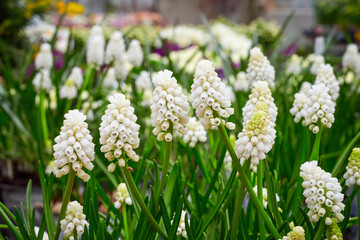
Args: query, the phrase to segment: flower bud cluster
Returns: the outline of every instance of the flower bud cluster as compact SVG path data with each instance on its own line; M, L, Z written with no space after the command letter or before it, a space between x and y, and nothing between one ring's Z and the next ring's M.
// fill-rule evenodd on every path
M108 166L108 171L113 172L116 167L117 162L121 168L125 166L125 154L134 161L138 161L139 158L135 152L134 149L138 148L140 140L139 139L139 131L140 127L136 122L137 118L134 112L134 108L130 106L130 101L126 99L124 95L119 93L117 93L109 97L109 103L105 112L101 119L102 121L99 128L100 136L101 152L105 153L105 157L112 163ZM111 162L115 160L115 163Z
M85 122L86 116L78 110L70 110L65 116L64 124L61 128L60 135L55 138L55 145L53 146L54 152L54 163L58 169L56 173L56 177L60 177L69 173L71 167L76 172L77 176L85 182L89 180L90 176L83 170L83 167L91 171L94 166L92 162L94 159L94 145L92 141L92 137L89 132L87 123Z
M38 91L43 90L47 92L50 92L52 86L52 82L50 76L50 71L47 69L42 69L41 71L36 74L33 80L33 84L37 92Z
M346 172L344 175L344 177L346 180L345 184L349 187L356 185L360 186L360 148L354 148L348 160L348 164L346 168Z
M305 112L304 115L303 126L309 126L309 129L315 134L319 132L319 128L318 124L322 123L321 124L327 128L331 128L332 124L334 121L335 103L333 102L329 93L329 88L322 83L318 84L314 84L309 91L308 96L308 100L304 108Z
M287 235L282 238L282 240L305 240L305 229L304 231L303 227L299 226L296 226L291 229L291 230Z
M136 79L136 83L135 81L137 91L142 92L146 90L147 89L151 89L152 87L152 85L150 77L150 73L146 71L141 71L139 76Z
M186 124L185 129L185 133L184 138L183 138L185 143L189 143L190 148L194 148L198 141L199 142L205 142L207 139L206 132L204 128L200 122L195 119L197 118L193 117L191 118L190 118L188 123Z
M50 71L53 65L53 57L50 44L47 43L43 43L40 48L40 52L37 55L35 61L35 68L38 70L43 70L45 69Z
M263 188L262 190L263 198L263 205L266 210L268 203L268 197L267 188ZM256 195L258 194L257 190L257 186L256 185L253 189ZM279 197L277 193L276 196L276 201L279 202L280 200L281 199Z
M73 201L69 203L66 211L66 215L64 219L60 221L61 229L67 238L75 240L74 237L74 231L76 231L78 236L84 233L85 226L89 227L89 223L86 221L86 217L83 213L83 207L80 203L76 201Z
M114 204L115 208L119 209L122 205L124 202L128 205L132 205L132 200L130 196L127 188L125 183L120 183L117 189L116 196L116 200Z
M192 104L196 111L196 114L200 120L200 121L206 130L215 127L219 126L222 121L223 121L228 129L233 130L236 125L230 122L225 123L226 122L220 118L228 118L234 113L234 109L231 107L231 103L230 98L227 94L227 90L225 85L218 76L212 64L209 60L202 60L197 64L195 73L194 82L191 87L191 94Z
M69 76L66 80L64 84L60 89L60 98L72 99L76 97L77 95L78 89L80 89L82 85L83 81L83 76L81 68L78 67L74 67L71 72Z
M296 75L301 73L302 70L301 59L297 54L293 54L290 58L290 59L287 64L286 71L287 74L292 74Z
M185 238L188 238L186 230L186 226L185 224L186 218L185 220L186 215L186 211L182 210L181 216L178 228L177 229L176 235L178 236L180 235ZM171 220L171 224L173 224L173 220ZM188 220L189 225L190 225L190 221Z
M272 89L273 86L274 88L275 72L274 67L272 66L267 58L262 52L260 48L256 47L255 47L250 50L250 56L248 66L246 71L247 73L247 77L250 84L251 85L258 81L266 81Z
M87 50L86 54L87 64L97 69L99 69L102 65L104 61L104 56L105 40L102 29L100 26L96 25L92 27L90 35L88 39L87 46Z
M337 221L342 221L344 217L341 213L342 210L344 210L345 205L342 203L344 196L341 192L342 188L337 178L331 177L330 173L326 172L318 166L318 162L315 160L310 162L306 162L300 166L300 171L301 169L300 175L303 179L302 187L305 189L303 193L307 206L309 209L308 215L311 222L318 222L320 218L325 217L327 223L329 218L335 217Z
M137 67L141 66L141 65L143 61L143 52L139 41L135 39L133 39L130 43L127 51L128 59L130 63Z
M153 128L154 126L153 132L157 137L158 140L161 141L165 139L168 142L172 141L173 137L173 130L177 130L182 136L185 132L184 124L185 126L189 119L188 115L189 109L189 104L185 95L182 91L182 88L178 84L176 79L172 76L172 72L168 70L164 70L159 72L154 76L153 81L155 88L153 92L153 97L151 101L151 117Z
M241 91L245 92L249 91L249 82L248 82L246 73L241 71L236 76L236 78L233 84L234 89L236 92Z
M122 55L126 54L125 49L125 45L122 33L120 31L116 31L111 34L110 39L106 47L105 54L105 62L106 64L110 64L111 62L115 62L121 59L122 57Z
M103 86L109 88L115 89L118 88L119 84L116 77L116 73L115 69L111 67L112 68L109 68L105 77L103 81Z
M347 70L351 70L357 72L360 70L360 58L358 48L356 44L349 44L347 47L342 59L342 63L344 68Z
M343 240L343 236L340 228L337 223L336 219L332 218L333 219L328 218L326 222L327 222L326 235L325 233L326 239L324 240Z
M323 64L325 64L325 60L323 56L321 55L314 55L313 58L313 63L310 69L310 72L313 74L317 74L319 67Z
M330 64L322 64L319 68L317 74L315 82L315 84L319 84L322 83L327 87L329 88L329 93L331 97L331 99L335 102L339 96L340 86L339 88L339 83L336 78L334 74L333 69Z

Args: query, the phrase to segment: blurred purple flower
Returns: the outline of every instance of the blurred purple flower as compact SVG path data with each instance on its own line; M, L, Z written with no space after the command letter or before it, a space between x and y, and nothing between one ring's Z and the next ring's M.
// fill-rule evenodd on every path
M179 45L173 43L167 42L165 42L165 48L166 48L168 52L177 51L184 49L185 48L181 48ZM161 47L156 49L152 52L155 53L161 56L162 57L164 57L166 55L164 50L163 47Z
M222 79L224 79L225 75L223 68L217 68L214 70L218 73L218 77Z
M281 54L286 57L287 56L289 56L295 53L297 49L297 47L296 43L292 43L294 44L291 44L288 48L281 50Z
M59 51L55 50L53 50L54 62L55 69L57 70L61 69L64 65L64 54Z
M239 63L233 63L233 67L236 69L239 69L241 66L241 62L237 62Z
M31 62L26 71L26 77L31 77L35 70L35 67L34 62Z

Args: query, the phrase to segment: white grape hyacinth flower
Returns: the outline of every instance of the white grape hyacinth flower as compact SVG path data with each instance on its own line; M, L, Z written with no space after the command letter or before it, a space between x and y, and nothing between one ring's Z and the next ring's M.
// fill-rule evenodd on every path
M186 132L184 127L187 123L189 119L188 115L189 109L189 104L187 98L178 84L176 79L172 76L172 72L168 70L164 70L159 72L154 76L153 81L155 88L153 92L153 97L151 101L151 114L152 124L154 128L153 131L159 141L164 140L168 142L172 141L173 137L173 131L171 130L176 130L182 135Z
M119 84L116 77L116 73L115 69L111 67L112 68L109 68L103 81L103 86L107 88L111 88L115 89L118 88Z
M295 93L293 105L291 109L290 110L291 115L295 116L294 117L294 121L295 123L299 123L302 118L304 117L306 112L304 108L308 102L309 100L308 96L304 93L303 92Z
M194 148L198 142L205 142L207 139L207 133L201 123L194 117L193 117L191 118L190 118L188 123L186 124L185 129L185 134L183 139L185 143L189 143L190 148Z
M342 62L344 69L349 70L355 71L358 69L360 69L360 59L358 47L356 44L349 44L347 47L342 59Z
M152 87L152 85L150 77L150 73L146 71L141 71L138 77L137 77L135 82L137 91L142 92L146 90L147 89L151 89Z
M340 222L345 218L341 213L344 209L345 205L342 203L344 196L341 192L342 188L337 178L332 177L330 173L326 172L318 166L318 162L315 160L310 162L306 162L300 166L300 171L301 169L300 175L303 179L302 187L304 188L303 194L305 198L305 202L309 210L308 215L311 222L318 222L322 218L326 218L326 219L334 217Z
M322 83L318 84L314 84L310 90L308 95L309 99L304 108L305 112L304 117L305 118L302 123L305 126L309 126L309 128L314 134L318 133L320 129L318 125L321 124L327 128L331 128L332 124L334 121L335 103L333 102L329 93L329 88Z
M239 91L248 92L249 90L249 83L247 79L246 73L244 72L239 72L236 76L236 78L233 84L234 89L237 93Z
M142 100L141 105L145 107L150 107L152 102L151 101L153 97L153 91L150 89L145 89L142 95Z
M115 208L119 209L122 205L124 202L128 205L132 205L132 200L129 193L125 183L120 183L118 187L117 188L116 196L116 200L114 204Z
M287 64L286 71L287 74L292 74L296 75L300 74L302 70L301 59L297 54L292 54L294 55L291 55L290 59Z
M83 81L83 73L81 68L79 67L74 67L71 72L69 76L69 78L73 81L77 88L78 89L80 89L82 87Z
M46 92L50 92L50 91L52 87L52 82L50 76L50 71L47 69L42 69L41 71L36 74L33 80L33 84L37 92L41 91L39 90L43 90Z
M348 160L348 164L346 167L346 172L344 175L344 177L346 180L345 184L349 187L353 187L355 185L360 186L360 148L354 148Z
M264 188L262 189L263 199L263 205L265 209L267 209L268 201L268 195L267 188L262 187ZM256 185L253 189L256 195L258 194L257 187ZM279 202L280 200L280 199L277 193L276 194L276 202Z
M83 212L83 207L80 203L76 201L73 201L68 204L65 217L64 219L60 221L61 229L66 237L70 239L74 239L74 231L76 231L78 236L84 233L85 226L89 227L89 223L86 220L86 216Z
M139 131L140 127L136 122L137 118L134 112L134 108L130 106L130 102L122 93L116 93L109 97L109 103L105 112L101 119L102 121L99 128L100 136L101 152L105 153L105 157L111 162L107 169L111 172L115 171L116 163L121 167L125 167L126 156L136 162L140 159L133 149L138 148L140 142L139 137Z
M59 94L61 99L73 99L77 96L78 90L74 82L71 78L68 78L65 82L60 88Z
M336 78L331 65L329 64L322 64L319 68L317 72L316 81L315 79L315 84L319 84L322 83L327 87L329 88L329 93L333 101L335 102L339 96L340 86L339 88L339 83Z
M244 127L242 131L238 134L238 138L235 142L235 151L238 158L241 159L243 158L251 161L250 168L255 172L257 172L257 166L260 160L266 159L266 154L271 150L273 145L275 142L276 134L275 125L271 122L269 114L269 109L264 101L260 101L256 103L255 108L252 112L251 118L243 123Z
M235 129L235 124L230 122L226 122L221 118L228 118L234 113L234 109L231 106L231 101L227 91L226 86L221 80L218 76L212 64L209 60L202 60L197 64L194 78L194 82L191 87L191 93L192 105L195 109L196 114L202 124L206 130L211 128L215 128L219 126L221 122L225 123L226 127L231 130Z
M290 228L291 230L287 235L282 238L282 240L305 240L305 231L303 227L301 226L294 226L293 222L290 223Z
M53 57L50 44L46 43L43 43L40 48L40 52L37 55L35 61L35 68L38 70L46 69L50 71L53 65Z
M87 42L87 50L86 54L87 64L96 69L98 69L103 65L104 61L104 56L105 40L102 29L100 26L96 25L92 27L90 35Z
M110 64L113 60L114 62L121 59L121 54L122 56L125 52L125 45L122 33L120 31L116 31L111 34L110 39L106 47L105 54L105 62L106 64Z
M127 51L128 59L128 61L132 64L137 67L141 66L141 65L143 61L143 52L139 41L135 39L133 39L130 43Z
M71 110L65 114L65 119L59 135L55 139L55 145L53 146L54 152L54 163L58 169L56 173L56 177L61 177L64 175L68 174L71 168L76 172L77 176L85 182L89 180L90 176L83 170L83 166L90 171L94 168L93 162L95 153L94 150L94 145L92 137L89 132L87 123L85 122L86 116L78 110Z
M131 65L128 61L127 54L123 54L120 59L115 62L113 68L115 69L116 77L121 80L126 80L127 77L129 73Z
M186 211L182 210L180 219L176 234L178 236L182 235L181 236L187 239L188 237L187 235L185 221L186 221L185 216L186 218ZM188 220L187 220L189 225L190 225L190 221ZM173 224L173 220L171 220L171 224Z
M313 58L313 62L311 66L310 71L312 74L316 75L320 66L323 64L325 64L325 60L323 56L321 55L314 55Z
M325 38L322 36L318 36L315 38L314 45L314 54L317 55L322 55L324 54L325 46Z
M250 50L250 56L248 66L246 71L247 73L247 78L251 85L258 81L265 81L269 83L270 88L273 88L275 84L274 82L275 78L275 71L273 66L272 66L267 58L258 47L255 47Z
M42 240L49 240L49 237L47 232L45 231L44 230ZM40 229L37 225L36 227L35 225L34 230L36 237L38 237Z

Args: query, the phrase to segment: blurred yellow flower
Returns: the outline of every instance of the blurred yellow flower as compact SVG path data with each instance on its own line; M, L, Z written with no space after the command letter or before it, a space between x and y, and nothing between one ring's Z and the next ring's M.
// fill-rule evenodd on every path
M72 17L75 15L81 15L84 11L85 10L84 6L75 2L68 2L68 4L65 3L65 1L58 1L57 3L56 1L55 7L58 13L61 14L61 15L66 13L69 16L67 17Z
M26 0L25 15L25 17L29 19L33 14L34 13L45 12L49 10L50 10L51 2L51 0L37 0L39 1L33 0Z

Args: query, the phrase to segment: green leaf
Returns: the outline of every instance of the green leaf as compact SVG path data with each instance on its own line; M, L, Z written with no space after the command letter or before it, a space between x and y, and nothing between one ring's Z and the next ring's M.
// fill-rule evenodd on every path
M306 223L310 232L311 238L312 240L315 236L315 232L312 225L310 220L308 216L300 206L299 209L302 215L303 216Z
M180 220L182 211L182 205L183 201L182 199L183 197L181 196L177 204L177 206L174 218L173 217L173 222L171 228L171 230L169 234L169 239L175 239L176 235L177 229L179 225Z

